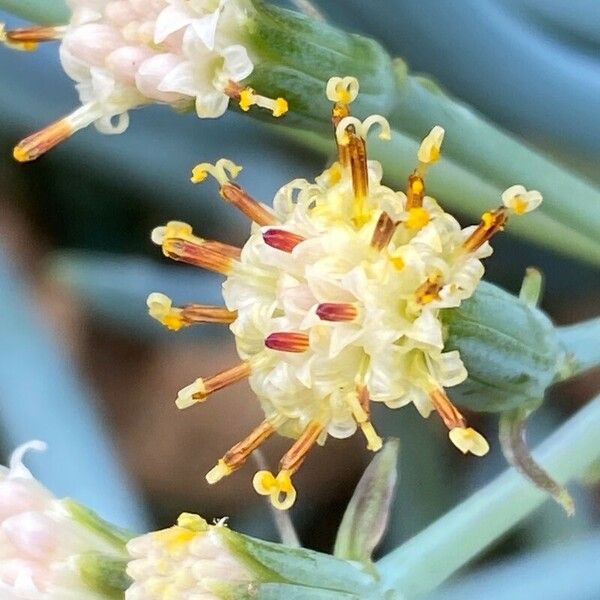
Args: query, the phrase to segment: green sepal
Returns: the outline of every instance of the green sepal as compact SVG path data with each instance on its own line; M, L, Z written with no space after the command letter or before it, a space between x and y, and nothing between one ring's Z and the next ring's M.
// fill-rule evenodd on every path
M117 549L124 552L126 544L136 535L127 530L118 527L99 517L95 512L73 500L69 498L65 498L61 502L63 506L69 513L74 520L92 531L114 546Z
M382 450L377 453L363 474L346 510L337 534L333 555L340 558L362 562L371 570L372 566L372 553L383 537L388 522L391 504L397 480L397 466L400 444L398 439L391 439L386 441Z
M219 531L228 547L234 554L254 575L258 581L265 583L288 583L307 587L341 592L362 594L367 598L375 582L372 577L350 562L308 549L287 547L280 544L264 541L237 533L226 528L220 528Z
M473 296L456 308L444 310L442 316L446 334L445 351L458 350L468 372L468 380L452 389L452 398L458 404L479 412L501 412L524 406L543 397L545 391L560 375L567 357L559 341L557 330L547 316L538 308L524 303L517 297L489 283L481 282Z
M104 555L100 553L86 553L77 557L77 564L81 578L85 585L91 590L113 600L123 600L125 592L132 583L132 581L126 573L126 568L129 561L125 558L121 559Z
M234 584L217 584L210 587L212 593L222 600L363 600L367 597L371 600L383 600L384 596L374 590L369 591L369 596L364 596L361 592L349 593L326 589L321 589L286 583L266 583Z

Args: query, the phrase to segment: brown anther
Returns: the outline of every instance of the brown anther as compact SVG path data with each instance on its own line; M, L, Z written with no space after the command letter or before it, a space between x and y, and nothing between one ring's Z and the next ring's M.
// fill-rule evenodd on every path
M416 170L408 177L407 190L406 194L407 196L407 210L414 208L418 208L422 206L423 200L425 193L425 183L423 178Z
M319 421L311 421L294 444L282 458L280 462L280 469L288 471L293 475L300 467L304 461L308 453L314 445L324 429L324 425Z
M269 229L263 233L263 238L266 244L272 247L285 252L291 253L296 246L305 240L305 238L295 233L280 229Z
M309 349L309 338L308 334L299 332L276 332L269 335L265 340L265 346L273 350L292 353L302 353Z
M181 316L188 324L207 323L230 324L237 318L237 311L230 311L223 307L197 304L190 304L182 307Z
M253 451L259 447L276 432L276 428L269 420L265 420L257 427L244 439L236 444L229 450L225 454L222 459L227 468L232 472L240 468L246 461Z
M35 160L68 138L74 133L74 129L68 119L62 119L53 123L42 130L29 136L17 144L13 151L14 158L19 162L30 162Z
M232 269L235 262L235 258L239 257L240 249L218 242L205 241L198 238L199 243L177 238L167 238L162 245L164 254L174 260L183 262L222 274L228 274Z
M377 223L370 243L371 247L378 251L380 251L387 247L393 236L396 230L398 223L393 221L387 212L382 212Z
M509 209L505 207L501 207L497 209L483 214L481 222L471 235L467 238L463 244L463 248L471 252L476 250L493 237L497 233L503 230L508 219Z
M251 373L251 366L249 362L243 362L237 365L210 377L202 379L202 391L193 394L192 397L196 400L202 401L209 395L224 388L234 384L248 377Z
M325 321L338 322L354 321L358 315L358 309L353 303L321 303L317 308L316 313L319 318Z
M17 43L23 43L27 44L31 43L36 44L40 42L59 40L63 37L67 27L61 27L43 26L41 27L36 27L22 28L6 31L6 38L8 42Z
M430 398L436 410L447 427L447 428L451 430L457 427L463 428L466 427L466 420L449 398L444 390L440 388L430 392Z
M443 286L442 277L442 272L436 271L430 275L425 282L418 287L415 292L416 301L420 304L425 305L435 300L439 299L439 293Z
M370 405L371 401L369 392L367 386L363 385L357 385L357 392L360 405L363 409L368 417L370 416Z
M279 221L269 210L254 199L242 188L237 184L229 181L222 186L220 192L223 198L235 206L254 222L261 226L270 225L278 225Z

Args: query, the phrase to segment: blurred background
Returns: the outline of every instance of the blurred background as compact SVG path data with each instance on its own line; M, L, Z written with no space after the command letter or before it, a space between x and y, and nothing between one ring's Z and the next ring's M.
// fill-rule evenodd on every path
M260 406L243 383L186 412L174 408L175 392L201 375L212 374L237 361L232 336L226 328L207 326L177 333L168 332L146 314L145 298L152 291L166 292L178 302L220 303L220 279L167 261L149 239L150 229L169 220L188 220L200 235L242 245L249 223L221 201L213 185L193 187L188 180L195 163L227 157L246 168L239 181L258 198L269 201L279 186L296 177L313 177L324 167L323 159L295 146L251 119L232 113L214 123L181 116L162 106L133 112L131 126L123 136L106 137L89 128L33 165L16 165L10 156L15 141L68 112L78 103L73 85L60 68L56 46L49 45L34 54L0 50L0 339L4 352L0 368L0 439L5 459L11 447L35 436L50 442L48 454L29 461L40 478L59 495L72 495L117 523L139 530L171 524L181 510L196 511L208 517L231 515L234 528L275 540L276 535L266 506L251 490L252 465L214 487L205 485L204 475L222 454L260 419ZM600 114L596 100L600 95L600 33L597 1L547 2L540 0L465 0L456 3L433 0L324 0L316 3L332 23L379 39L392 54L405 58L413 70L429 73L448 91L516 135L600 184ZM453 451L438 420L423 421L412 408L375 415L379 432L402 440L400 487L385 548L399 544L506 467L496 442L488 460L470 460ZM559 325L599 315L600 281L598 270L521 242L508 233L495 240L495 254L486 264L488 279L516 293L526 266L538 265L547 275L543 307ZM359 436L347 441L329 440L326 449L317 449L296 479L301 492L293 515L302 540L308 546L329 551L343 510L369 457ZM575 539L599 526L598 489L573 486L578 503L578 516L567 521L559 507L549 502L489 552L483 560ZM600 389L597 371L550 391L546 404L531 421L530 439L533 445ZM496 436L497 416L473 415L472 419L493 441ZM273 467L290 442L277 438L264 451ZM17 19L0 13L0 19L17 26Z

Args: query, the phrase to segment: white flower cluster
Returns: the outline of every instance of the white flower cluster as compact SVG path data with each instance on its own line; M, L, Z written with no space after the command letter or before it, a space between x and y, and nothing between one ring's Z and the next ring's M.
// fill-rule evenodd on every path
M315 418L327 422L326 432L339 439L351 436L357 429L354 406L357 384L368 386L370 399L396 409L412 402L425 417L434 409L428 390L457 385L468 376L457 351L445 352L440 309L458 306L462 300L471 296L484 272L480 259L493 252L487 242L474 252L460 251L475 226L462 229L454 217L442 210L434 199L425 196L422 211L411 214L406 208L406 195L381 185L380 163L369 161L369 220L358 229L352 219L355 197L351 177L327 170L313 183L298 179L283 187L275 197L274 208L281 225L277 229L297 235L302 241L289 253L266 243L265 230L256 228L242 251L241 262L248 269L235 269L224 284L224 296L228 309L238 311L238 317L231 327L242 359L268 354L268 358L256 364L249 381L269 416L274 413L287 417L287 430L296 438ZM302 352L265 351L265 340L277 332L300 332L309 338ZM370 243L383 210L400 223L387 247L381 252ZM437 296L424 304L414 293L430 277L444 282ZM347 310L349 319L335 312Z
M180 517L176 526L160 531L147 534L129 541L128 550L132 558L126 570L134 583L126 592L125 600L217 600L221 596L213 593L219 583L225 581L230 584L250 582L253 578L251 574L226 546L219 532L224 525L209 526L200 516L184 513Z
M87 552L96 551L114 554L114 550L106 542L73 519L61 503L35 479L22 463L23 456L29 450L43 450L46 446L40 442L31 442L20 447L13 453L10 463L10 468L0 467L0 597L5 600L100 600L105 597L91 592L82 581L75 561L77 555Z
M151 102L159 102L175 105L194 102L198 117L219 117L226 110L229 98L224 91L229 82L240 82L252 72L253 64L245 47L239 41L240 26L246 17L245 11L237 0L69 0L73 16L61 43L60 58L66 73L75 80L84 109L78 114L75 128L95 122L99 130L106 133L121 133L128 125L127 110Z

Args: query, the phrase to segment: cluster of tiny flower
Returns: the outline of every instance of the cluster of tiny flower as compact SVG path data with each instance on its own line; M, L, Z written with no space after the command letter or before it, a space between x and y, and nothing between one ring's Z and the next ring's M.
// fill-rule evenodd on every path
M10 468L0 467L0 597L4 600L100 600L105 597L89 590L82 580L76 562L77 556L87 552L104 552L108 555L115 555L115 550L100 537L73 519L63 504L38 482L22 463L23 456L29 449L42 450L46 447L42 442L31 442L15 450L10 461Z
M297 178L277 192L272 210L253 199L233 180L241 169L224 158L214 165L203 163L194 169L192 181L201 182L211 173L218 181L222 197L242 210L255 223L244 249L196 237L187 223L171 222L153 231L153 238L166 256L224 274L227 278L223 286L225 308L194 304L178 308L164 294L154 293L147 299L151 315L173 330L196 323L215 322L230 324L242 363L212 377L201 378L180 391L176 404L182 409L203 401L213 392L247 377L267 417L247 438L230 449L206 477L212 484L241 467L251 452L277 431L297 440L281 461L278 476L264 470L256 474L253 487L279 508L289 508L297 496L291 480L314 443L324 443L328 435L345 439L361 429L371 450L378 450L382 443L370 420L371 402L382 402L392 409L412 403L425 418L435 409L447 427L451 442L464 453L486 454L489 446L483 437L469 426L444 389L461 383L468 375L457 351L445 351L440 310L456 306L473 294L483 274L481 259L492 253L488 240L503 228L510 214L523 214L541 204L541 194L516 185L503 192L501 207L484 214L479 225L464 228L425 193L425 174L430 165L440 158L444 129L435 126L418 150L418 165L408 180L406 194L381 185L382 171L378 162L366 160L366 135L373 125L379 126L381 138L390 138L389 124L377 114L362 122L349 114L349 105L359 92L356 78L331 78L327 88L328 98L334 102L333 115L339 159L313 182Z
M134 582L125 593L125 600L159 600L163 599L192 600L218 600L221 596L218 592L219 586L225 581L229 584L241 584L253 581L253 576L228 548L219 533L225 526L223 521L211 527L200 516L184 513L179 517L177 525L164 530L147 534L130 541L127 547L132 560L128 563L127 572Z
M248 5L240 0L68 0L73 12L69 25L56 27L37 27L0 32L0 40L13 47L33 50L39 41L61 40L60 57L64 70L76 83L82 106L66 117L27 138L16 146L13 156L20 161L34 160L77 131L93 123L102 133L122 133L128 126L128 110L150 103L165 103L182 109L195 105L196 114L202 118L222 116L231 98L238 100L241 108L246 111L254 104L271 110L276 117L287 113L287 103L283 98L270 99L239 83L251 74L254 64L243 41L244 24L248 18Z

